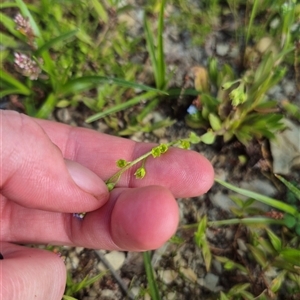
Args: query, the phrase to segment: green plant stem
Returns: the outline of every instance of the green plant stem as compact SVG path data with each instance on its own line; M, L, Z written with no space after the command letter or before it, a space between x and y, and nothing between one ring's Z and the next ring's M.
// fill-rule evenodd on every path
M151 262L150 252L148 251L144 252L143 251L143 256L146 273L147 279L149 285L151 297L152 300L159 300L161 299L159 293L157 285L155 278L154 273Z
M118 181L123 173L138 163L142 161L145 161L145 159L152 155L152 149L146 153L142 155L136 159L130 162L124 167L122 168L113 175L108 179L107 178L106 183L107 185L111 184L115 185ZM179 142L183 140L176 140L178 141L171 142L166 144L167 147L176 146L174 145L181 143ZM187 140L188 142L188 139ZM144 166L144 163L143 164Z
M284 221L282 220L278 220L266 217L253 217L251 218L237 218L226 220L209 221L207 222L207 226L213 226L234 225L240 224L249 225L254 225L259 226L264 225L268 225L272 224L273 225L284 225ZM189 229L198 228L199 224L200 223L197 223L193 224L184 225L180 228L185 229Z
M123 173L132 167L136 164L145 159L153 153L150 151L146 153L134 160L129 163L128 164L113 175L106 181L106 184L116 184L119 179Z
M299 214L298 210L295 208L283 202L257 193L240 188L234 186L222 180L218 179L215 178L215 181L220 184L231 190L248 197L251 198L275 208L287 213L291 214L293 216L298 216Z
M250 18L249 23L247 29L246 44L248 44L250 35L251 29L256 13L258 4L259 4L259 1L257 0L255 0L253 4L253 5Z

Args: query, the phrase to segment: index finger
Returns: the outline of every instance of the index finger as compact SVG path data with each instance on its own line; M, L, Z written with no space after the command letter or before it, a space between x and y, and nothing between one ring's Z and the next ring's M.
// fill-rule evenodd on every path
M105 181L119 170L115 162L120 159L131 161L149 151L155 145L147 143L138 143L131 140L108 135L84 128L74 127L64 124L52 122L44 120L35 120L42 127L54 144L58 146L66 159L73 160L85 166L91 170ZM206 192L213 184L214 171L209 161L199 153L191 151L175 148L171 148L164 154L157 158L148 157L145 165L147 173L143 179L136 179L134 175L136 168L132 168L124 173L118 183L118 187L139 187L151 185L159 185L168 188L175 197L190 197L197 196Z

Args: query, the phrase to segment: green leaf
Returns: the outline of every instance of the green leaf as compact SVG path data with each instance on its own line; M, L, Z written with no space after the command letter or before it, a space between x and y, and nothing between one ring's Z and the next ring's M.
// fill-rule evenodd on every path
M220 300L230 300L230 298L229 298L222 292L220 292Z
M214 85L218 85L218 72L219 74L218 66L218 62L216 58L212 57L210 57L208 61L208 69L209 77L214 84Z
M16 23L10 18L6 15L0 12L0 21L9 32L17 38L21 40L21 41L25 41L25 37L20 32L15 29L16 27ZM2 44L2 40L0 40L1 42Z
M157 46L155 46L153 31L151 29L145 13L144 20L144 29L145 33L146 43L153 69L156 86L159 89L165 89L166 85L165 64L163 44L164 45L163 39L164 17L164 11L166 0L162 0L160 3L159 1L160 7L158 24L157 37Z
M291 192L295 194L295 195L298 199L299 201L300 199L300 189L299 189L295 186L286 180L286 179L279 175L275 174L274 175L291 191Z
M295 231L299 237L300 235L300 223L297 223L295 227ZM298 220L298 222L299 222L299 221Z
M92 5L93 5L96 12L100 18L101 21L105 23L107 23L109 18L108 14L107 14L106 10L103 6L100 1L96 0L91 0Z
M282 243L281 241L271 230L267 229L266 230L268 235L271 242L273 246L276 251L280 251L282 247Z
M59 93L64 96L84 91L94 87L102 83L116 84L117 85L129 88L142 90L147 91L152 91L158 93L166 94L166 92L157 89L144 85L118 78L102 76L96 76L86 76L70 80L64 85L60 88Z
M57 97L52 93L50 94L49 94L47 98L44 102L42 106L38 111L35 116L36 118L40 118L44 119L48 117L53 111L56 106L57 102Z
M272 281L269 287L273 293L275 293L279 290L282 285L283 281L284 282L287 272L288 271L284 270L280 272Z
M44 51L48 50L53 46L58 43L64 41L65 44L67 39L75 35L78 31L78 29L76 29L63 34L59 36L54 38L47 42L34 52L35 56L40 56Z
M277 251L275 251L274 247L269 240L261 237L258 240L259 244L262 248L265 253L268 254L269 254L275 257L277 255Z
M160 7L158 24L157 51L157 59L158 67L159 83L156 87L160 89L165 89L166 85L166 74L165 70L166 68L164 56L164 42L163 38L164 22L165 17L164 16L164 12L166 1L167 0L164 0L160 1Z
M17 94L27 95L27 96L31 94L31 90L26 86L21 83L21 82L14 78L11 74L7 73L4 69L1 69L0 72L0 79L4 81L12 86L17 90Z
M244 201L239 197L232 195L229 196L229 197L238 207L243 208L244 206Z
M283 100L285 101L282 101L282 105L285 110L290 114L299 120L300 120L300 109L298 105L291 103L287 100Z
M219 117L216 115L212 113L210 113L208 117L209 119L210 124L213 130L216 131L220 130L222 127L222 123Z
M267 258L264 252L260 249L249 244L247 245L251 252L255 258L255 259L263 268L267 266L268 262Z
M242 292L249 288L250 287L250 283L240 283L242 284L237 284L230 289L229 293L233 295L238 295Z
M148 92L137 96L123 103L114 106L103 111L93 115L89 117L85 120L86 123L90 123L109 115L126 109L135 105L141 102L142 101L148 101L150 100L157 95L157 92L150 91Z
M280 254L286 261L291 263L297 266L300 266L300 250L296 249L289 248L285 248L280 251Z
M289 214L285 214L283 219L284 223L284 225L290 229L292 228L296 225L296 221L297 222L295 217Z
M67 295L63 295L63 298L61 299L66 300L78 300L78 299Z
M12 37L1 32L0 33L0 39L2 46L4 46L6 48L15 48L13 49L20 47L18 42L13 38Z
M208 132L204 134L199 138L201 138L201 142L202 142L209 145L214 143L216 136L215 138L215 133L212 131L208 131Z
M206 271L209 272L211 266L212 258L212 254L209 247L208 243L206 239L205 238L202 242L201 249L202 253L206 268Z
M155 277L153 268L151 263L151 259L150 252L148 251L144 252L143 253L144 265L145 267L147 279L150 290L150 292L152 300L160 300L161 298L159 292L159 291Z
M205 217L204 215L198 225L197 232L195 234L195 238L198 246L201 247L201 241L204 237L205 239L205 234L207 226L207 217L205 214Z
M192 144L198 144L201 140L201 138L193 132L191 132L189 136L189 139Z
M232 190L245 196L256 199L256 200L275 208L288 213L292 215L293 216L297 216L298 214L298 210L293 207L287 204L280 201L260 194L240 188L234 186L222 180L218 179L215 178L215 181L231 190Z

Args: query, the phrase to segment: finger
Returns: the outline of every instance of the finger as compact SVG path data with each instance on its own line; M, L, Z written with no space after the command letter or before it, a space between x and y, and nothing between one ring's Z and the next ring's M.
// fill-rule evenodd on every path
M143 143L136 143L130 140L98 133L94 131L82 128L75 128L67 125L41 120L37 120L54 143L59 147L66 158L76 161L90 169L103 179L107 179L119 170L116 166L116 161L121 158L130 161L148 152L154 145ZM190 197L197 196L206 192L213 185L214 171L209 161L201 155L193 151L172 148L160 157L156 158L149 157L146 162L147 175L141 180L134 177L135 168L130 169L122 176L118 186L123 187L140 187L150 185L160 185L170 189L175 197Z
M3 258L0 262L0 280L2 288L1 291L1 299L27 300L38 299L61 300L65 288L66 276L66 272L64 264L61 258L52 252L39 249L28 248L8 243L2 243L0 246Z
M61 151L49 138L42 128L31 118L14 112L4 111L0 111L1 137L2 144L1 155L2 167L0 180L1 194L7 198L16 202L24 206L47 210L67 212L89 211L97 208L107 201L108 197L108 191L106 186L102 180L94 173L87 168L74 161L69 160L65 160Z
M158 248L163 244L173 235L177 228L179 216L177 203L169 190L159 186L150 186L146 187L130 189L118 188L112 191L109 201L102 207L95 211L88 213L82 221L69 214L52 213L38 210L30 210L20 206L10 201L7 208L3 210L4 225L2 231L2 235L3 239L11 242L18 241L24 243L44 243L68 245L78 245L90 248L113 250L111 249L138 251Z

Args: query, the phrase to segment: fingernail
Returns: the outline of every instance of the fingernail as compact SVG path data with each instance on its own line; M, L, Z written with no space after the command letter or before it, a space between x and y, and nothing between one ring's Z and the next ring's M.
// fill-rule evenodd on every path
M65 160L66 165L70 175L78 187L88 193L93 195L94 196L99 199L103 199L104 196L107 192L108 191L106 186L104 182L94 173L92 171L76 162L69 160Z

